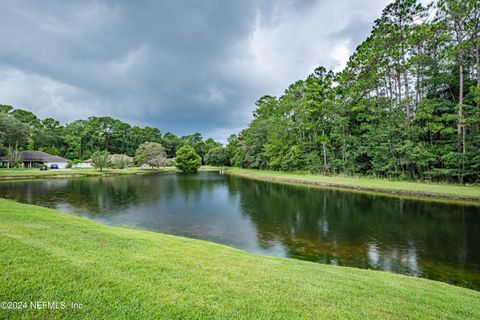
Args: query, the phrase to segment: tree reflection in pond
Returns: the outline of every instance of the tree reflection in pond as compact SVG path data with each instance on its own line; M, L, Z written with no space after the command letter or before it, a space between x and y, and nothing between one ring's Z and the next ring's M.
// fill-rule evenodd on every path
M341 191L331 189L325 190L249 180L230 177L230 187L240 194L242 212L250 217L257 227L258 240L264 248L280 240L287 249L289 257L319 262L383 270L438 279L465 285L473 282L477 288L480 284L480 208L424 201L406 200L382 196Z
M299 187L251 180L214 173L186 174L163 173L159 175L47 180L36 180L0 183L0 196L17 199L18 201L51 207L89 217L110 225L132 225L153 230L214 241L261 254L283 256L325 263L383 270L435 279L480 289L480 207L411 200L334 190Z

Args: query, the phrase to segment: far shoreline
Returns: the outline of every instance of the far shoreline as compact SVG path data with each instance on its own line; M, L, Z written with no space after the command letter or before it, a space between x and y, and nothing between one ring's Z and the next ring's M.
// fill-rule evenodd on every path
M453 204L458 204L480 206L480 187L476 186L462 186L453 184L429 183L406 181L399 180L395 181L380 178L329 176L310 174L263 170L234 168L230 168L224 172L233 176L235 176L262 181L302 186L333 189L370 194L410 199L452 203ZM437 189L442 189L442 191L437 191Z
M334 176L328 176L317 174L300 173L227 167L201 166L198 171L202 172L209 171L215 171L234 176L262 181L308 187L333 189L368 194L410 199L467 205L480 206L480 186L472 185L465 186L446 183L432 183L397 180L390 180L381 178ZM133 167L124 169L112 169L108 168L101 171L93 168L84 169L66 169L42 171L35 169L0 169L0 182L5 181L36 179L58 179L92 177L106 177L124 175L147 175L171 172L180 172L174 167L148 168Z
M100 171L98 169L90 168L64 169L41 171L38 169L0 169L0 182L3 181L35 179L55 179L70 178L93 177L103 177L123 175L131 175L135 174L140 175L147 175L168 172L180 172L174 167L149 168L131 167L133 168L119 169L113 169L107 168ZM207 166L202 166L198 171L220 171L221 169L217 167Z

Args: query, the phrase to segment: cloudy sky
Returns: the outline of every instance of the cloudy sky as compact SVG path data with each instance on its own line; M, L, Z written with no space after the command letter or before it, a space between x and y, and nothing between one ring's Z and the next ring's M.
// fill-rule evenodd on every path
M111 116L133 124L156 126L163 132L170 131L180 135L196 132L224 141L230 134L239 132L251 119L255 101L263 94L280 95L289 84L308 75L318 65L340 71L353 50L369 33L374 21L389 0L297 0L241 0L235 1L213 0L77 1L14 1L0 0L0 103L30 110L42 117L54 117L63 123L90 116Z

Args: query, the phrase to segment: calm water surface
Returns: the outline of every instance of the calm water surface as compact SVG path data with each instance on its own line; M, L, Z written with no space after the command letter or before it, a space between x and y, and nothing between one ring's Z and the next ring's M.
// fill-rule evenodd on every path
M210 172L191 175L168 173L156 175L140 176L135 175L115 177L37 180L0 183L0 196L20 201L58 209L96 220L109 225L131 225L162 232L213 241L260 254L288 257L331 264L383 270L439 280L480 290L480 207L456 205L424 201L409 200L342 191L300 187L257 181Z

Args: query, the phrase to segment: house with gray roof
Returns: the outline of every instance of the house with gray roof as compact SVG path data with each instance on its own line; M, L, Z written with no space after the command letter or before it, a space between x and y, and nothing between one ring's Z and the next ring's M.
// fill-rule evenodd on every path
M71 161L59 156L49 154L45 152L39 151L20 151L20 160L22 163L22 167L27 168L33 168L39 165L45 165L49 168L53 165L57 165L59 169L63 169L67 167L67 163ZM8 157L2 157L0 160L2 166L9 167L9 162Z

